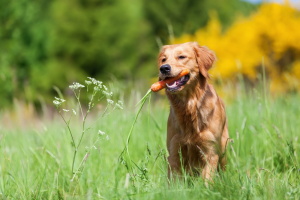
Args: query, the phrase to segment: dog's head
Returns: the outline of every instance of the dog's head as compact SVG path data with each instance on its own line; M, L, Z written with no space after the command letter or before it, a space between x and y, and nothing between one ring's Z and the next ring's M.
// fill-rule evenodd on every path
M205 79L209 78L208 70L210 69L216 59L215 55L212 51L205 47L201 47L197 42L190 42L186 43L173 45L164 45L159 55L158 61L159 67L159 80L164 80L168 78L177 76L182 70L186 68L190 70L190 73L182 78L167 85L166 90L173 93L181 91L187 88L191 88L195 86L195 83L201 79Z

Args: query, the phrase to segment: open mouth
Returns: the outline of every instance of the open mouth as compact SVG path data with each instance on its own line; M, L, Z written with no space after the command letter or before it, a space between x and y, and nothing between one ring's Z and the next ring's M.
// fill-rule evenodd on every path
M181 78L175 81L170 83L171 84L166 84L168 90L174 92L180 89L181 87L181 86L185 85L188 81L190 77L188 76L190 75L186 75Z

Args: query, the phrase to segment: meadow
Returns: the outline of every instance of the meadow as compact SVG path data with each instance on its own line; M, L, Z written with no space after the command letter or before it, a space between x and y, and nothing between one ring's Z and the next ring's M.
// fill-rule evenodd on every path
M40 1L21 0L17 1L5 1L5 6L0 6L0 20L4 31L0 31L0 95L0 199L183 199L300 199L299 131L300 121L300 44L300 15L299 8L286 1L279 3L264 1L258 4L237 0L223 0L182 1L175 3L170 0L160 1L134 0ZM184 174L181 181L168 180L166 138L169 104L164 94L151 94L148 99L142 98L151 84L157 80L157 55L162 45L195 41L208 47L216 53L218 60L210 71L213 84L225 102L231 141L227 149L228 163L226 172L220 172L207 187L203 179ZM67 85L75 81L83 81L88 75L109 82L107 91L94 84L90 95L81 92L82 108ZM104 94L104 98L96 102L96 92ZM95 98L90 105L87 98ZM135 106L141 99L143 103ZM86 120L83 113L88 113Z
M230 136L232 140L229 144L227 150L228 161L227 170L218 174L207 188L202 178L183 175L183 180L178 182L174 181L169 182L167 175L166 127L169 107L166 98L157 98L157 95L151 95L151 101L147 100L134 126L129 143L128 150L131 156L120 160L120 156L125 147L127 138L139 108L134 106L142 95L137 92L132 92L129 98L125 101L123 110L117 110L102 118L89 130L85 134L75 163L77 167L83 158L84 164L77 178L72 181L72 170L73 148L71 144L71 139L67 128L58 114L54 114L53 118L46 116L39 118L39 126L33 127L14 126L9 128L1 123L0 130L0 199L300 199L300 164L299 159L300 149L299 134L300 119L299 94L292 94L273 97L261 88L253 89L248 88L225 94L229 98L225 98ZM79 141L81 128L80 119L77 114L70 122L70 126L74 134L75 141ZM92 124L103 112L103 108L99 106L87 117L86 124ZM85 157L87 149L91 149L89 155ZM106 133L99 136L99 130ZM99 138L98 142L94 143Z

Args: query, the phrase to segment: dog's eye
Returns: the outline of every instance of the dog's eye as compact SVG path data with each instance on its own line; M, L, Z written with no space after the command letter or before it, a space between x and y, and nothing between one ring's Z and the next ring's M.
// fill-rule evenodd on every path
M166 58L163 58L161 62L162 62L162 63L166 61Z
M182 55L177 58L179 59L185 59L187 57Z

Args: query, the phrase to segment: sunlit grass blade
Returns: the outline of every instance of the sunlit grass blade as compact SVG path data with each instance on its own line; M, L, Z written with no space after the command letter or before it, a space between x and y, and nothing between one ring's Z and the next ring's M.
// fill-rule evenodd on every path
M136 104L136 106L140 104L140 106L134 120L127 137L126 143L124 148L119 157L119 160L123 159L123 155L125 151L126 150L129 161L131 161L128 145L135 125L138 117L147 99L151 93L152 92L151 89L149 89L142 99ZM132 165L130 165L129 168L131 168L130 166Z

